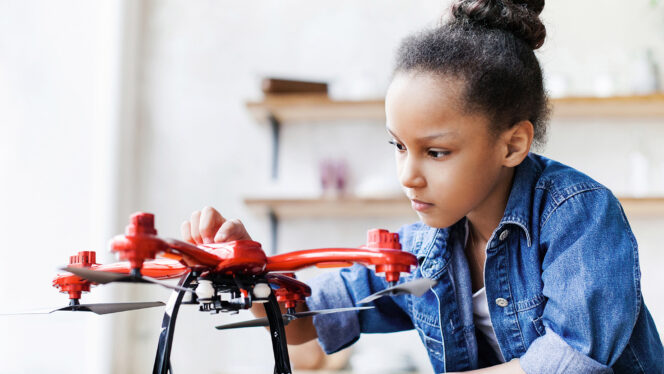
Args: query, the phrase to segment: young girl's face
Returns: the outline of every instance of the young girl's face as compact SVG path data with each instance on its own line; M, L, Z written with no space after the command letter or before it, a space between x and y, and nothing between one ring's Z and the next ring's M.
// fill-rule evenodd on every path
M461 100L464 87L462 82L451 78L447 79L424 72L397 73L389 88L386 98L387 129L395 146L398 176L403 189L423 222L432 227L448 227L481 205L496 188L502 170L500 148L496 144L498 139L489 132L489 119L483 114L464 113Z

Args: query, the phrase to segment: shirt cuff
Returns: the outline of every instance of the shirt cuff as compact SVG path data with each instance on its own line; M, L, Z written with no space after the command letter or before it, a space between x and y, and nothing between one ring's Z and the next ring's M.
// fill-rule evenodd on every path
M550 329L546 327L546 334L534 340L524 355L519 359L520 365L527 374L546 373L558 373L609 374L614 373L612 369L596 361L576 350L568 344L557 334Z
M346 312L317 315L313 317L313 322L317 332L319 342L326 354L330 354L340 350L352 344L359 339L361 330L357 311ZM325 273L307 282L312 290L312 295L306 299L306 304L311 311L333 308L351 307L355 306L346 288L345 283L337 271L333 273Z

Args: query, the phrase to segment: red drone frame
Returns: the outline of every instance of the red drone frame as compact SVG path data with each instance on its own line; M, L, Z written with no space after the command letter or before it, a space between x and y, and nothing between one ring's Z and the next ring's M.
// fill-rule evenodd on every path
M351 266L355 263L374 268L376 273L384 275L390 287L371 296L359 303L366 303L385 295L409 293L419 296L431 287L433 281L424 278L396 285L402 273L408 273L417 266L416 256L401 250L398 234L379 229L369 230L367 244L358 248L326 248L295 251L267 257L258 241L242 240L223 243L195 245L178 240L159 238L154 225L154 215L147 213L134 213L123 235L113 237L110 248L122 262L103 265L96 263L95 252L85 251L71 257L65 274L57 274L52 285L70 296L69 306L49 311L88 311L101 314L165 305L160 302L130 303L80 304L81 293L90 291L91 285L115 282L140 282L155 283L175 290L166 309L153 373L166 374L170 369L170 352L177 312L181 304L197 304L201 311L232 312L250 308L254 302L264 303L267 318L221 326L217 329L259 326L270 326L275 360L275 373L291 373L286 345L284 325L294 319L318 314L372 308L370 306L295 313L295 305L311 295L310 287L295 278L294 272L304 268L315 266L323 268ZM179 286L174 286L160 280L180 277ZM278 303L284 304L287 312L282 315ZM230 299L222 299L220 294L231 294ZM185 294L191 295L190 300L182 302ZM156 259L158 255L165 258Z

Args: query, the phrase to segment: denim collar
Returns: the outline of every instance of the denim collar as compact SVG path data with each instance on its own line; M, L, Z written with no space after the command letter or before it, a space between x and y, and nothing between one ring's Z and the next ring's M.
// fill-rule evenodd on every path
M533 197L537 181L542 172L541 166L533 159L534 155L531 153L516 167L512 186L504 214L496 230L497 233L503 226L510 224L515 225L523 230L527 240L528 248L532 245L532 237L531 224L533 204Z
M447 250L448 241L450 234L450 228L433 228L423 224L420 230L415 233L415 241L416 255L420 264L420 271L424 277L435 279L447 266L451 257L451 251Z
M513 183L503 217L495 231L493 237L507 225L515 225L523 230L529 247L532 245L531 217L532 217L533 196L537 180L543 171L530 153L515 169ZM419 228L415 233L414 244L415 253L421 265L422 274L426 277L436 277L441 271L445 269L450 260L451 252L447 247L451 240L463 240L465 221L465 217L449 228L433 228L423 224Z

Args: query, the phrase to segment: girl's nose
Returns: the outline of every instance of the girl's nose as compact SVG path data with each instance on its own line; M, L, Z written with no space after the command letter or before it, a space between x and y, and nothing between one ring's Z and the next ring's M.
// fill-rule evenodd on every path
M400 182L403 187L410 188L420 188L426 186L426 180L422 174L418 164L416 160L411 157L406 157L400 164L399 176Z

